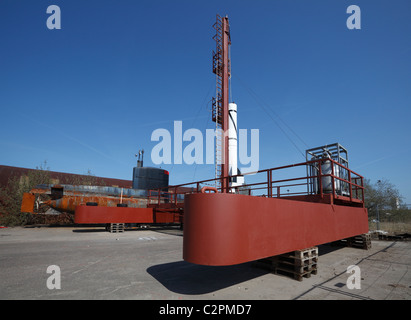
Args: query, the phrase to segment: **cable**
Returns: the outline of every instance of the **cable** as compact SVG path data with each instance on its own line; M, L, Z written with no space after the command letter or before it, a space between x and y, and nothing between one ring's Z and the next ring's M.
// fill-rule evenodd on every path
M195 121L196 121L199 114L199 112L206 104L206 109L207 107L207 106L210 102L209 100L207 103L207 98L208 98L214 85L212 84L209 89L207 94L204 99L203 103L201 105L199 110ZM195 178L198 165L199 164L195 163L194 171L192 180L194 181ZM209 120L211 117L208 116L206 119L206 123L205 128L207 128ZM193 123L194 125L194 122Z
M196 115L191 126L192 127L193 127L195 123L198 119L200 112L203 108L205 104L207 107L208 101L207 103L207 98L208 98L212 90L214 85L212 84L211 84L209 89L205 97L204 98L203 102L201 103Z
M256 93L250 88L236 75L234 75L239 81L246 89L249 93L256 101L260 108L264 109L263 110L277 126L283 133L286 137L294 146L297 150L304 158L305 160L305 155L304 153L297 145L293 140L279 124L273 117L264 105L270 106L262 101L263 100L259 101L259 98L260 99ZM270 108L270 109L278 119L280 119L283 124L305 145L308 147L308 145L303 141L301 137L299 137L295 131L291 129L291 127L285 123L285 121L281 119L281 118L275 111Z

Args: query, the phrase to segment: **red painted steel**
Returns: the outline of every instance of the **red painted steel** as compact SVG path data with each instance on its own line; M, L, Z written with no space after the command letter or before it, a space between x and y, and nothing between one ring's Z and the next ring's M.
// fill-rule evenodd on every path
M229 104L229 76L230 78L229 69L229 55L230 35L229 22L227 16L222 19L222 33L223 37L222 41L223 47L222 57L223 61L222 84L222 119L223 117L222 125L222 129L224 133L223 154L224 160L222 164L221 163L222 168L221 177L229 177L229 145L228 136L229 122L229 114L228 110ZM223 180L222 186L223 192L228 192L228 185L227 180Z
M117 207L93 206L89 206L81 205L76 207L75 216L74 222L78 224L85 224L108 223L154 223L153 208L139 208Z
M202 265L220 266L238 264L284 253L338 240L368 232L368 217L366 208L339 205L298 201L282 198L269 198L235 194L219 193L199 193L187 195L185 200L184 223L183 257L185 261Z
M349 174L349 180L346 180L332 174L323 174L321 171L321 164L322 160L313 160L306 162L288 165L274 168L266 169L255 172L243 174L246 177L252 174L254 182L230 188L230 193L237 193L241 192L256 196L280 197L286 199L320 203L339 204L344 204L359 207L364 207L364 192L363 177L357 173L331 159L328 160L340 168L346 170ZM192 193L200 193L204 186L214 185L217 180L225 180L228 182L228 177L223 178L211 179L194 182L173 186L169 186L165 191L161 189L155 190L150 190L148 196L148 202L154 205L158 205L164 202L176 205L181 205L183 200L176 197ZM326 177L330 177L333 185L338 181L346 182L349 187L349 196L344 196L337 194L334 187L332 193L324 193L322 187L322 180ZM318 175L312 176L303 175L307 166L316 165L319 169ZM300 173L287 174L285 175L292 178L273 180L273 176L284 175L285 170L300 168ZM314 178L318 182L319 188L318 193L314 194L309 192L308 186ZM289 193L287 188L300 187L298 191ZM223 193L224 189L218 186L217 191ZM232 177L238 177L238 175Z
M119 207L95 206L91 206L81 205L77 206L75 211L74 222L80 224L116 223L151 223L155 224L174 223L181 223L182 219L181 210L166 204L163 204L162 208L151 207L145 208Z
M214 101L212 119L217 123L217 128L222 130L217 134L221 135L216 141L220 141L221 145L216 142L218 150L218 154L222 157L216 161L222 163L216 163L217 169L217 173L220 177L219 184L221 181L222 192L228 192L229 188L228 180L223 178L229 176L229 159L228 138L229 118L228 114L229 100L229 86L230 70L229 47L231 45L230 32L228 17L222 17L218 15L214 27L217 33L213 38L216 42L216 51L213 55L213 72L217 75L216 80L216 97Z

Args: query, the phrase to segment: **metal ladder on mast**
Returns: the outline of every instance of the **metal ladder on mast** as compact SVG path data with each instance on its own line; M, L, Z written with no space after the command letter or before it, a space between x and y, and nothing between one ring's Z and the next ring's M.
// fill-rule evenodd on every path
M221 182L219 178L221 177L222 171L223 153L224 134L222 128L223 114L222 116L223 106L222 94L223 78L223 33L223 22L221 16L217 15L216 23L213 26L216 31L216 35L212 39L216 41L216 52L213 51L213 73L216 74L216 98L212 98L212 119L216 124L215 158L215 188L221 188Z

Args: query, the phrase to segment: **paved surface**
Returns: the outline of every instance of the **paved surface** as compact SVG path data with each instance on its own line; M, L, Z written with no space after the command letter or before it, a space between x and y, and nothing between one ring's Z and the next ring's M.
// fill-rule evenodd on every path
M367 251L353 248L340 248L328 246L320 246L319 269L318 274L299 282L284 276L275 275L257 267L252 263L226 267L209 267L190 264L182 260L182 232L177 229L133 230L118 234L111 234L100 228L43 228L12 228L0 229L0 299L207 299L233 299L256 300L297 299L411 299L411 242L372 241L372 250ZM346 272L349 265L359 265L361 273L361 289L347 289L347 280L350 275ZM48 290L47 279L55 274L46 272L49 265L57 265L61 272L61 289Z

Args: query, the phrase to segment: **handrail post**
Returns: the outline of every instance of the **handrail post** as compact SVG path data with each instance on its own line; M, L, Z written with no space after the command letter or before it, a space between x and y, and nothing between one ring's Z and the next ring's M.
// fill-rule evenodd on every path
M331 165L331 177L332 187L333 197L336 198L335 182L334 173L334 162L331 160L330 159Z
M322 173L321 164L321 160L319 160L317 161L318 165L318 168L319 190L321 198L323 198L323 194L322 179Z
M219 178L220 182L220 185L221 191L219 192L224 193L224 185L223 187L224 183L224 178L222 177Z
M351 174L350 170L348 170L348 174L349 188L350 197L350 201L352 201L352 187Z
M363 207L365 207L364 200L365 202L364 195L364 190L363 177L361 177L361 185L362 197Z
M267 187L268 197L272 198L272 176L271 178L272 173L271 170L268 170L267 173Z
M177 198L177 189L175 186L174 191L174 201L176 207L178 201Z

